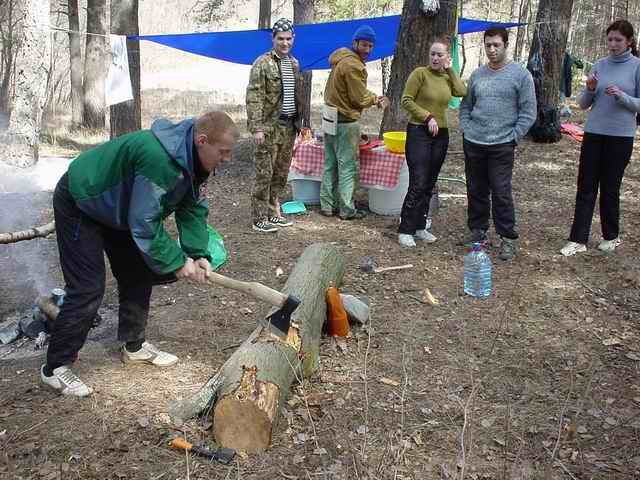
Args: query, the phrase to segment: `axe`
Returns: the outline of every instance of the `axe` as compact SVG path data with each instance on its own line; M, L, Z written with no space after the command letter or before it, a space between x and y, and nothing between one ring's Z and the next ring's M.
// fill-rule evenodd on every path
M256 298L264 301L279 308L266 319L272 333L282 338L286 338L288 334L292 314L300 304L300 300L292 295L286 295L282 293L257 282L245 282L226 277L212 271L210 275L207 279L208 283L218 285L242 292L246 293Z
M216 450L210 450L206 448L194 445L188 442L183 437L177 437L172 440L170 444L171 447L180 450L185 450L195 454L200 455L227 465L232 461L236 453L233 449L225 448L219 448Z

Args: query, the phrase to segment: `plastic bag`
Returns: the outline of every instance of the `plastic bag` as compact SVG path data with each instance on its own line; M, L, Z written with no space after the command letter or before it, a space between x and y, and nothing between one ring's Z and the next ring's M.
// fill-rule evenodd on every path
M224 246L223 237L214 229L211 226L207 225L207 229L209 234L208 241L208 251L211 257L211 266L214 271L218 269L228 260L228 254Z
M208 243L207 250L211 258L211 262L210 263L213 270L219 269L228 259L228 254L224 246L223 238L214 228L207 224L208 238ZM178 243L180 246L180 240L178 237ZM164 282L159 282L155 284L166 283Z

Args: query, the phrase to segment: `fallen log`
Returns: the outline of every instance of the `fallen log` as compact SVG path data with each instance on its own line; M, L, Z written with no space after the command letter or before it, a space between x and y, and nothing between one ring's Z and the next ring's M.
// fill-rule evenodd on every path
M213 416L213 432L218 445L252 453L264 451L270 445L272 433L277 424L282 407L294 378L309 376L316 371L319 365L319 343L326 312L325 291L331 285L340 285L344 270L344 259L331 244L314 244L307 248L297 262L282 292L293 295L302 301L292 316L292 323L287 338L283 339L271 334L267 326L260 325L252 333L196 395L174 405L169 412L174 420L183 421L205 409L214 401ZM265 317L274 312L273 308Z
M55 231L55 222L48 223L48 224L26 230L9 233L0 233L0 244L6 244L13 243L25 240L29 240L40 237L45 237Z

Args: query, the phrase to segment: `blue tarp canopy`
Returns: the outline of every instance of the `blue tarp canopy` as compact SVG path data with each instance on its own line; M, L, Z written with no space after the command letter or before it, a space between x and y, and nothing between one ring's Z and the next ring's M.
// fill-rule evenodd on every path
M365 24L369 25L376 31L377 39L373 51L369 58L370 61L394 55L400 22L400 15L363 19L299 25L295 26L295 40L292 53L299 61L303 70L329 69L328 57L337 48L351 45L352 35L358 27ZM150 41L187 52L234 63L251 65L259 55L272 48L271 30L248 30L241 31L131 36L127 38ZM522 25L518 23L503 23L460 18L458 24L458 33L463 34L484 31L493 26L508 28Z

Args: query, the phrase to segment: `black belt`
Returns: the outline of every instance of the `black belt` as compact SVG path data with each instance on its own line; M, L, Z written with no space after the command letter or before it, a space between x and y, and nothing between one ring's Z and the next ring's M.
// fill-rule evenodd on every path
M278 119L279 121L292 122L294 121L295 117L295 115L289 115L291 116L283 115L281 114Z

